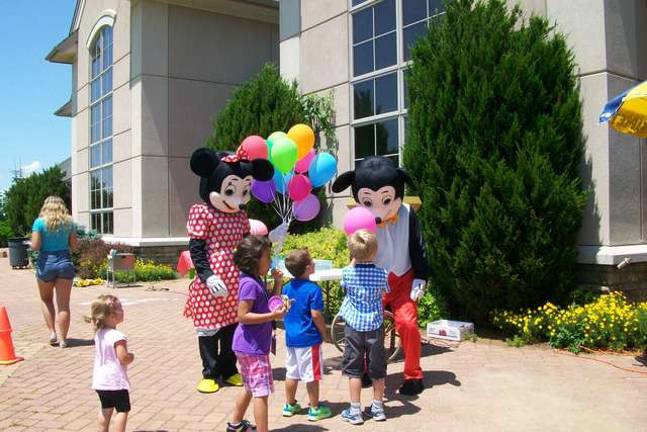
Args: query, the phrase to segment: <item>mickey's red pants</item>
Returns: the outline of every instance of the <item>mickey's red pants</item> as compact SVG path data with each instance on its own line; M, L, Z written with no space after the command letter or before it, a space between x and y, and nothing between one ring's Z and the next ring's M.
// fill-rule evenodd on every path
M421 346L421 339L418 327L417 320L418 316L416 303L410 297L411 287L414 277L413 269L401 276L397 276L393 273L389 273L388 280L390 288L390 292L384 296L383 302L385 306L389 306L394 315L396 329L400 337L401 346L404 352L405 361L404 364L404 379L423 379L423 374L420 366Z

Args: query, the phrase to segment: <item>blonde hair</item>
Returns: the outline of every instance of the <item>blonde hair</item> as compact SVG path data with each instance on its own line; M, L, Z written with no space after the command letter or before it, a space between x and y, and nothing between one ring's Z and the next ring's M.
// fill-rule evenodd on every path
M120 301L115 295L105 294L107 295L100 295L97 299L92 302L90 316L85 320L92 323L96 332L104 328L106 320L116 311L116 304Z
M373 259L377 253L377 240L375 234L363 229L361 229L353 233L348 240L348 247L353 258L359 261L369 261Z
M45 200L39 215L45 222L48 231L56 231L62 228L68 227L72 224L72 220L69 214L69 212L63 200L57 196L48 196Z

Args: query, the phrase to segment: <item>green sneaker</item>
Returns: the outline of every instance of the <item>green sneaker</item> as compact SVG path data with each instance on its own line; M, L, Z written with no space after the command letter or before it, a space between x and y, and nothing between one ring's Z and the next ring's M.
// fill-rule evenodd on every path
M282 411L282 415L285 417L290 417L296 414L297 414L301 413L302 409L298 402L293 403L295 404L290 404L288 403L284 404L283 410Z
M312 421L312 422L320 420L331 417L332 413L330 409L322 404L321 403L317 409L310 407L308 414L308 421Z

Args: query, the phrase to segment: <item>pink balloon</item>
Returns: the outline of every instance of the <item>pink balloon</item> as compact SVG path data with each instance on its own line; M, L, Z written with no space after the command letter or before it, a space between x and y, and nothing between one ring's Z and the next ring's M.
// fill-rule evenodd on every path
M320 210L320 202L317 196L310 194L303 200L294 203L293 210L293 214L296 220L304 222L309 221L315 218L318 214Z
M252 135L245 138L241 144L242 148L246 151L250 159L250 160L261 159L268 159L268 149L267 145L265 141L262 137L256 135Z
M291 199L296 202L300 201L304 199L311 193L312 187L310 180L306 176L301 174L297 174L292 177L288 185L288 192Z
M374 215L370 211L365 208L360 206L356 206L347 213L343 220L344 230L347 235L351 235L358 230L365 229L376 234L377 226Z
M249 219L250 227L250 234L255 235L263 236L268 235L268 229L267 227L262 221L254 219Z
M295 172L299 173L303 173L308 171L310 164L316 153L314 149L312 149L301 159L295 164Z

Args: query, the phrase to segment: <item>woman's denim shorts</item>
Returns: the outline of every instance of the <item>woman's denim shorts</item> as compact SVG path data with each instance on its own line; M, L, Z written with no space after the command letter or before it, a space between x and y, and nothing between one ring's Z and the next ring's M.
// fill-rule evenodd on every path
M41 251L36 262L36 275L38 279L47 282L51 282L57 279L73 279L75 275L74 268L69 251L57 251L51 252L45 251Z

